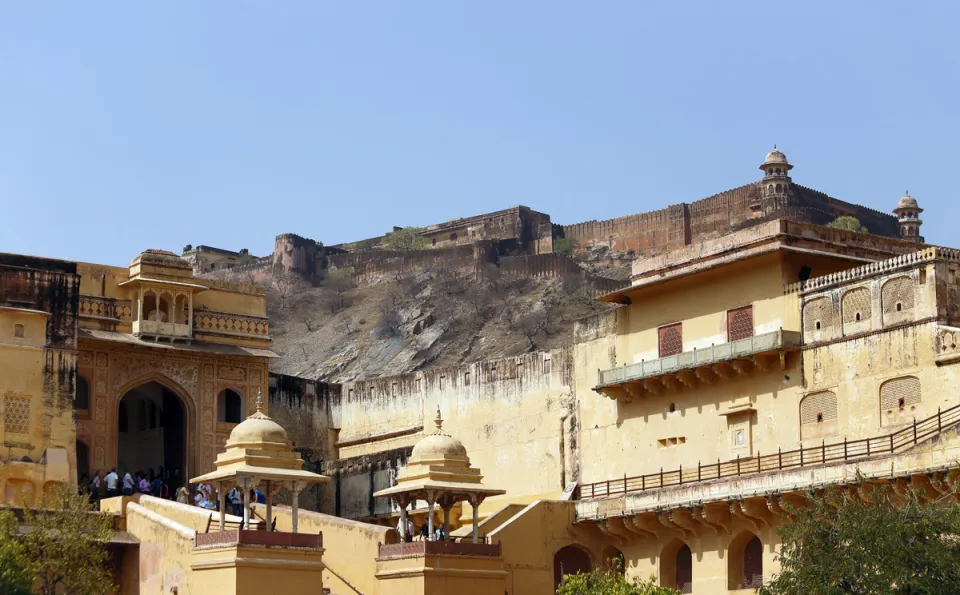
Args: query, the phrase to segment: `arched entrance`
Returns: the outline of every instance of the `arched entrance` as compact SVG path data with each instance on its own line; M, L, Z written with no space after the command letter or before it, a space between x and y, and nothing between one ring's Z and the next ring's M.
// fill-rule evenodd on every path
M151 381L137 386L126 392L119 402L117 412L117 469L121 475L126 472L133 474L138 471L158 473L162 470L172 490L185 483L187 471L187 415L184 405L175 393L157 381Z
M78 486L81 490L86 488L86 484L83 481L85 477L89 480L90 472L90 464L89 449L86 443L80 440L76 440L75 448L76 450L77 472Z
M589 573L592 569L592 565L588 553L581 548L575 545L569 545L557 551L554 557L554 589L556 589L560 584L564 575L583 573Z

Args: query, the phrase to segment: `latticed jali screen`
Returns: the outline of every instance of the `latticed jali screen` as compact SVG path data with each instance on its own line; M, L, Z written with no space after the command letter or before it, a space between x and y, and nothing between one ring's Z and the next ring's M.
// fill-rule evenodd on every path
M30 396L8 395L5 396L4 405L4 424L5 432L17 434L29 434Z
M835 420L838 418L837 405L837 397L835 393L831 391L825 391L807 395L801 403L800 407L801 419L801 423L805 425Z
M871 315L871 306L870 293L867 288L859 288L850 291L844 294L842 300L843 320L843 324L854 323L869 320ZM861 315L858 321L857 314Z
M883 411L900 408L902 399L902 406L907 407L921 402L921 396L920 382L917 377L909 376L906 377L891 379L883 384L880 391L881 407Z
M914 306L914 283L910 278L904 277L900 277L887 281L883 286L881 292L881 296L883 311L886 314L912 309ZM897 308L897 304L900 304L900 309Z
M678 354L682 352L682 324L675 324L659 328L659 356L664 357Z
M804 306L803 313L804 332L812 332L817 330L816 322L821 322L821 329L831 329L833 324L831 301L827 298L819 298L809 302Z
M752 337L754 334L754 327L752 310L752 306L746 306L741 308L730 310L727 315L728 333L728 340L731 341Z

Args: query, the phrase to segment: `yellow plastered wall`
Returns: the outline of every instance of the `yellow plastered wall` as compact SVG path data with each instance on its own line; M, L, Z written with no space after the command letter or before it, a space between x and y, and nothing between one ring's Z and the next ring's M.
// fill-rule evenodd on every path
M389 528L358 522L310 511L300 510L298 517L298 529L300 533L316 534L323 532L324 562L328 569L324 571L324 585L331 588L332 593L352 593L352 589L343 583L344 579L365 595L376 595L380 593L380 583L374 575L379 543L390 543L396 541L395 531ZM291 508L284 506L274 506L273 511L277 520L275 529L288 532L292 530ZM265 506L257 504L257 513L262 517L265 513Z

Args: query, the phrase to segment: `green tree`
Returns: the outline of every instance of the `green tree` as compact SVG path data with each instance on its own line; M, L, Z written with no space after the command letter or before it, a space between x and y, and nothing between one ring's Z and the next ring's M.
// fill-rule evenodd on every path
M576 241L563 237L557 237L553 239L553 252L569 255L573 253L577 246Z
M103 595L114 592L113 577L107 566L108 560L107 544L113 533L113 517L92 511L87 497L67 489L60 489L55 493L52 508L39 510L24 509L24 524L30 529L21 537L23 565L36 580L35 587L41 595L54 595L58 593L68 593L72 595Z
M596 569L588 573L580 573L573 575L566 575L557 590L557 595L672 595L679 594L679 591L671 588L656 586L654 577L644 580L637 579L627 580L619 569L615 566Z
M798 594L825 595L849 593L868 594L960 594L960 508L954 488L931 494L907 487L898 492L885 485L866 489L830 489L822 497L808 498L805 506L788 508L792 519L779 527L782 543L780 555L781 572L759 592L763 595Z
M851 216L840 216L827 225L830 227L850 231L864 233L869 233L867 228L855 217Z
M380 244L380 249L391 251L409 251L425 249L428 245L428 241L422 234L423 229L419 227L406 227L393 232L384 237Z
M11 595L30 595L33 577L26 555L24 543L18 532L18 523L15 516L10 509L0 510L0 593Z

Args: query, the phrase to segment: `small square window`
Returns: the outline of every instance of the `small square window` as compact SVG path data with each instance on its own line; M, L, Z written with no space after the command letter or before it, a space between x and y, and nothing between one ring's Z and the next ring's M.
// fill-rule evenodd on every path
M743 446L745 443L745 435L744 430L737 430L736 435L736 445L739 446Z
M15 324L14 327L14 337L18 338L22 338L25 336L24 331L24 326L21 324Z

